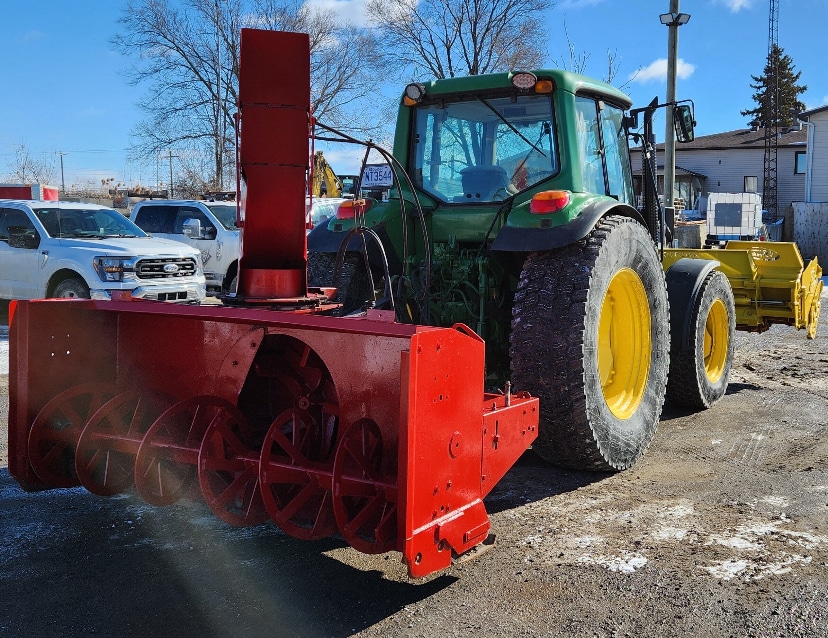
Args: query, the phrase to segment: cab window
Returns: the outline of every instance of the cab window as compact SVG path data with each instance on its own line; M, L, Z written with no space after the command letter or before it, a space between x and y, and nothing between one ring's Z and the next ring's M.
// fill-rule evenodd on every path
M9 242L11 232L20 233L25 233L34 235L36 232L34 225L26 214L22 211L15 209L0 209L0 241Z

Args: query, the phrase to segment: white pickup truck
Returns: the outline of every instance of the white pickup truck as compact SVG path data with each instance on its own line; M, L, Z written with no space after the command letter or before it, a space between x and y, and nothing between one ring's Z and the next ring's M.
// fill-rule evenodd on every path
M130 219L141 228L153 236L183 242L200 251L208 291L212 293L230 292L231 285L237 274L240 251L240 232L236 225L236 203L224 201L169 200L146 200L135 204Z
M0 299L23 299L61 297L104 299L131 297L174 302L199 302L205 297L206 287L199 251L178 242L150 237L122 214L112 209L92 204L50 201L0 200Z

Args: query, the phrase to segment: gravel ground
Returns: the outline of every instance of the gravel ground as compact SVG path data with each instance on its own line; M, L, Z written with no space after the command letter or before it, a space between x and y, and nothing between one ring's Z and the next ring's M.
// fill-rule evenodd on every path
M33 638L45 636L423 636L575 636L828 637L828 318L824 312L816 340L807 341L803 333L779 327L763 335L740 334L729 394L711 410L690 415L667 405L653 445L640 463L625 473L599 475L552 469L527 452L486 500L497 541L490 551L425 580L409 581L396 553L365 557L336 540L303 543L286 536L270 524L244 529L229 528L196 502L154 509L130 493L102 500L79 488L26 494L0 469L0 635ZM0 415L8 414L8 376L0 373ZM7 464L6 419L0 416L0 468Z

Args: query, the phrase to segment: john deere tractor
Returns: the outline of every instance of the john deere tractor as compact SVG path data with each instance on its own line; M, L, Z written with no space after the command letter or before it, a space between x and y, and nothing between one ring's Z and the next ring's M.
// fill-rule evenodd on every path
M736 242L717 252L670 248L669 227L657 202L653 170L645 170L644 202L639 208L634 191L628 140L642 113L647 124L656 105L632 111L630 98L606 83L559 70L538 70L442 80L407 86L400 103L393 154L385 154L397 177L387 202L365 199L342 203L336 216L308 235L309 284L336 287L342 314L373 308L393 310L397 321L444 326L465 323L485 339L487 376L493 388L507 382L540 398L541 420L534 450L556 465L597 470L623 470L644 454L654 435L665 398L696 409L708 408L724 396L732 363L734 329L761 331L778 322L806 329L813 336L818 315L821 271L815 260L805 268L795 244ZM693 116L689 104L675 107L677 140L692 140ZM647 133L637 140L649 154ZM653 169L651 153L643 165Z

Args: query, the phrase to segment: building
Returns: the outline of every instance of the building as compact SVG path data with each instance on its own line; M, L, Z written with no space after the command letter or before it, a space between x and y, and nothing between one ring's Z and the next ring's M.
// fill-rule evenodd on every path
M804 122L807 133L807 145L808 151L805 168L805 184L801 195L795 200L807 202L828 202L828 105L817 108L799 114L799 119Z
M699 197L711 192L762 192L764 171L764 129L741 129L733 131L698 137L692 142L676 145L676 174L674 196L685 202L687 208L694 208ZM816 127L802 126L780 130L777 154L777 186L778 216L783 216L793 201L801 201L806 187L808 133ZM636 182L636 192L640 194L641 166L641 153L634 151L632 159ZM659 192L663 192L663 169L664 145L659 144L657 149ZM823 152L828 158L828 125L823 130ZM828 122L828 107L807 112L822 117ZM826 191L821 195L828 202L828 175L821 178ZM828 174L828 162L823 161L822 170Z

